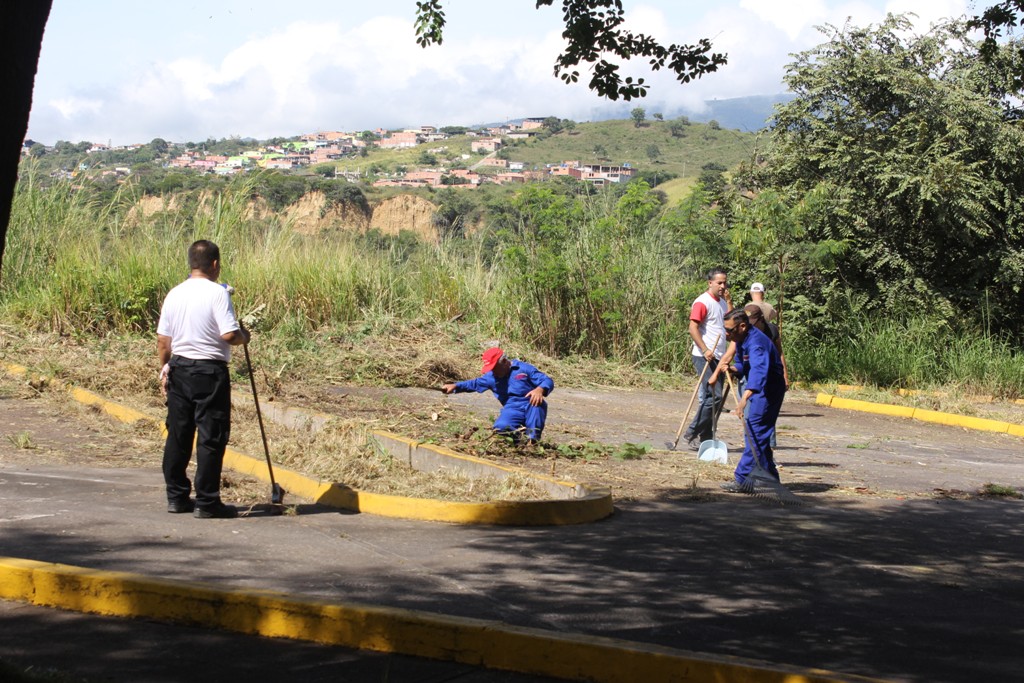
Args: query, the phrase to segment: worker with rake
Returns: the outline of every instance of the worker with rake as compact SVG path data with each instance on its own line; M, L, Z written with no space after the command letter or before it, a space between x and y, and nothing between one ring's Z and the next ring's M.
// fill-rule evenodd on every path
M734 309L725 315L724 326L727 339L735 345L736 350L733 367L737 374L745 378L745 387L739 399L735 414L744 422L745 444L743 453L734 473L734 481L723 485L724 489L730 491L750 491L758 477L771 477L778 483L779 477L771 444L786 389L783 368L777 348L769 337L754 326L743 309ZM716 384L723 364L709 378L709 383ZM745 418L743 409L749 405Z
M478 392L491 391L503 406L493 427L496 433L509 434L516 440L520 433L524 433L530 444L539 441L546 421L547 405L545 398L554 388L553 380L534 366L519 359L509 359L500 348L494 347L484 352L481 376L474 379L443 385L442 390L447 394L466 392Z

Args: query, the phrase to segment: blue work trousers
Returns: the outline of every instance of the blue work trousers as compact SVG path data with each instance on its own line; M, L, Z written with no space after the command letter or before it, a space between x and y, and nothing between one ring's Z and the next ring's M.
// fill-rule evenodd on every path
M734 473L735 480L742 485L754 469L755 460L766 473L778 480L779 474L774 459L773 449L771 443L774 436L777 418L783 401L784 391L768 396L762 393L753 394L747 404L750 408L748 416L744 418L745 426L745 444L743 453Z
M737 401L741 398L746 388L746 377L740 377L737 384L737 389L739 393L737 397ZM771 448L773 449L777 447L777 431L773 430L771 434L770 443ZM744 420L749 417L751 403L749 401L744 408Z
M531 406L528 399L516 397L510 397L500 413L493 426L496 431L503 433L511 433L515 436L521 428L525 428L526 438L536 441L540 439L545 425L547 410L547 405L546 401L539 406Z

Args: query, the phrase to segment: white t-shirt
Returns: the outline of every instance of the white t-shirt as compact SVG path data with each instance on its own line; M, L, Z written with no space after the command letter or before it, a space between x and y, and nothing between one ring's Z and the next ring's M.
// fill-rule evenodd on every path
M223 286L205 278L191 277L170 291L164 301L157 329L157 334L171 337L171 355L197 360L205 359L230 361L230 345L222 339L221 335L240 329L234 311L230 295Z
M724 353L728 344L725 336L724 319L728 305L724 299L717 299L705 291L694 302L691 309L690 319L698 323L704 345L708 348L712 347L718 339L717 344L714 349L714 356L719 359ZM703 355L699 347L695 343L691 351L692 355L699 356Z

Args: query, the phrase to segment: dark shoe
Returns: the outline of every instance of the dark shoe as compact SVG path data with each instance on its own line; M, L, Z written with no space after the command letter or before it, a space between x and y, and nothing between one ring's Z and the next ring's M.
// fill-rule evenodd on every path
M234 506L226 505L222 503L218 503L208 507L196 507L194 513L195 517L201 519L208 519L212 518L225 519L237 518L238 514L237 510Z
M698 434L697 436L690 437L687 441L688 448L693 451L699 451L700 445L703 441Z
M190 499L177 500L168 502L167 512L176 514L193 512L195 508L195 504L193 500L189 498Z
M730 482L724 483L719 486L724 491L732 493L742 493L746 492L746 488L734 480Z

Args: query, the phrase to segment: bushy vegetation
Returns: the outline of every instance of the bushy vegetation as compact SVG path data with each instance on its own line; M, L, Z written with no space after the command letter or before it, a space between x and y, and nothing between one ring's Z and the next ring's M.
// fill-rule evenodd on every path
M786 291L784 333L793 377L802 380L837 380L920 387L952 383L1018 396L1024 388L1024 365L1006 337L966 324L961 327L917 309L886 317L866 315L862 300L850 291L843 305L828 309L812 278L814 258L829 260L807 244L790 240L782 271L768 266L752 270L748 235L778 208L776 195L765 193L749 205L728 206L716 201L700 186L674 208L642 181L595 193L571 183L527 187L508 198L495 196L469 232L450 231L437 243L420 242L411 232L389 237L378 231L299 236L276 214L261 216L250 210L262 177L236 178L219 194L145 217L135 210L130 188L104 204L90 190L59 183L41 188L29 173L19 184L0 291L0 317L11 323L79 338L117 334L152 334L165 293L187 275L183 253L190 242L203 236L219 243L225 256L224 279L235 285L240 313L262 304L260 333L282 348L308 349L332 339L361 339L457 318L480 336L502 339L553 357L601 359L638 368L685 372L691 360L686 320L690 302L705 286L702 273L714 265L726 265L739 289L754 278L765 282L774 294L793 270L802 274ZM453 192L446 220L459 224L463 212L480 212L480 206L458 203Z

